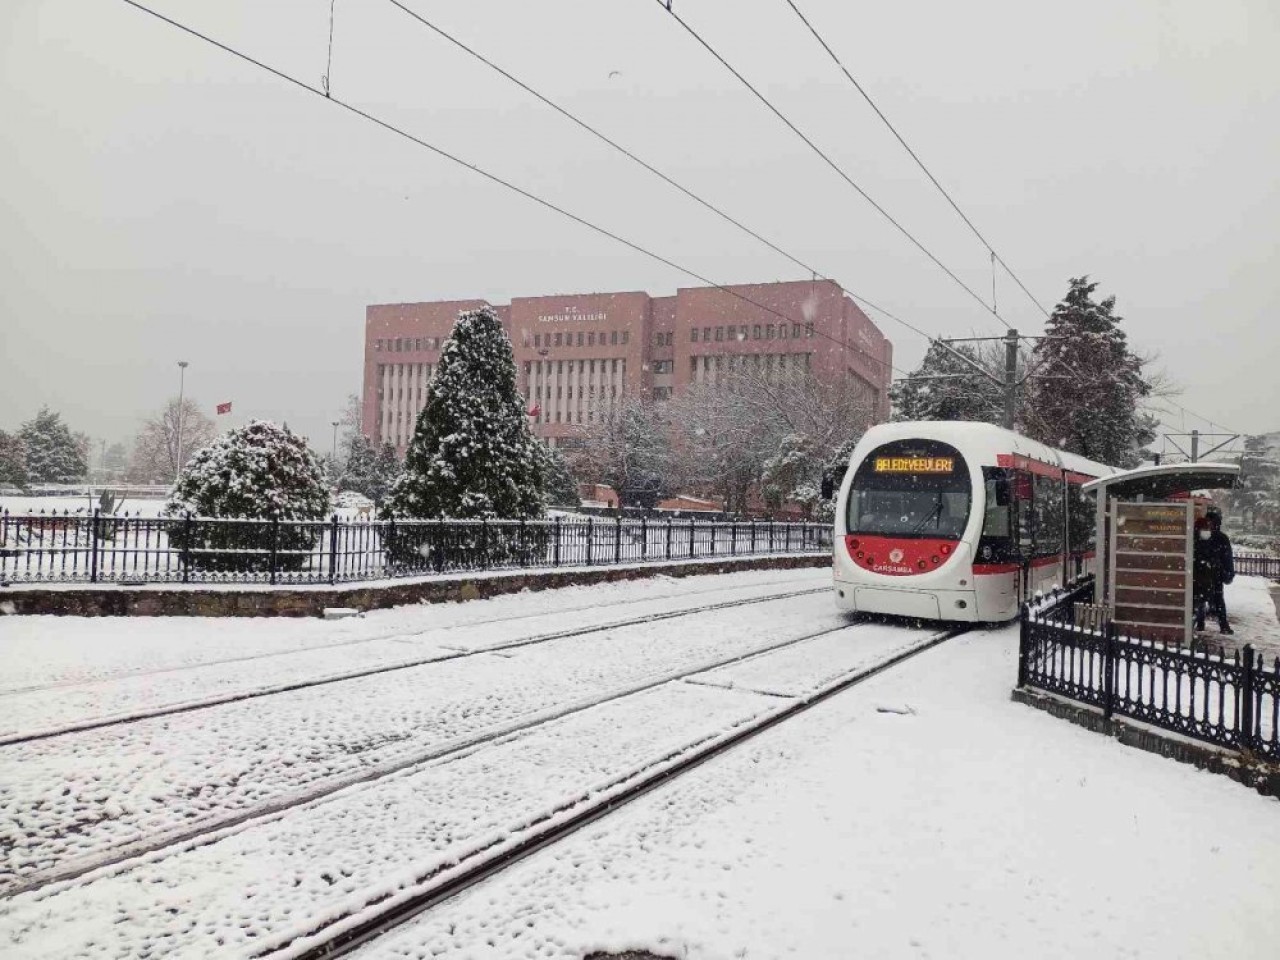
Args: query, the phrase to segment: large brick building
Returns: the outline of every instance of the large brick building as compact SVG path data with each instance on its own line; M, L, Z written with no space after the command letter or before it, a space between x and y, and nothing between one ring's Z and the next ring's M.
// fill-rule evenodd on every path
M679 289L674 296L654 297L642 292L604 293L515 298L510 305L493 305L511 340L523 395L528 398L534 432L556 445L594 421L599 412L621 395L658 399L679 395L688 385L718 378L742 364L756 364L780 371L806 369L827 382L851 377L865 389L880 418L887 418L892 344L834 281L803 281L734 286L740 297L714 287ZM363 389L363 430L375 443L390 442L403 454L445 341L459 312L487 305L483 299L421 303L371 305L367 308Z

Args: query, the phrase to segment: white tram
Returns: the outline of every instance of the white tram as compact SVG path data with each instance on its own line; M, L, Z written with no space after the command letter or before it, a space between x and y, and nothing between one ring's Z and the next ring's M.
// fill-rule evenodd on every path
M1006 429L980 422L894 422L870 428L855 448L836 500L833 569L836 605L845 610L906 616L932 620L998 622L1016 617L1021 601L1092 569L1095 543L1093 496L1082 493L1081 484L1117 470L1041 444Z

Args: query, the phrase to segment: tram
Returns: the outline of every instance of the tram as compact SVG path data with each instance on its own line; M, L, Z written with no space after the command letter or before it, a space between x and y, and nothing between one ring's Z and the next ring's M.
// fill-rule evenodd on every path
M1095 498L1082 492L1084 482L1117 472L1116 468L1043 445L1006 429L983 423L938 421L881 424L870 428L855 448L836 499L833 574L836 605L843 610L947 621L1000 622L1016 617L1021 601L1092 569L1095 547Z

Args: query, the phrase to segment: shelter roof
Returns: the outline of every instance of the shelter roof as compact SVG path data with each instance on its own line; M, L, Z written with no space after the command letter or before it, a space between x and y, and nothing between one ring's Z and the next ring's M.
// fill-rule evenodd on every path
M1147 466L1120 472L1085 483L1082 488L1085 492L1099 492L1108 497L1142 496L1154 499L1164 499L1174 494L1206 489L1229 489L1235 486L1240 472L1240 465L1214 462L1200 462Z

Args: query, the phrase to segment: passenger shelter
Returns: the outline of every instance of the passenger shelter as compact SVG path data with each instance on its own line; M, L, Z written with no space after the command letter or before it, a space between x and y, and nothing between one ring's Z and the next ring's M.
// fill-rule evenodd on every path
M1193 542L1196 505L1192 491L1234 488L1240 472L1239 465L1207 462L1155 465L1117 473L1083 484L1084 493L1097 493L1096 523L1098 548L1096 600L1103 618L1112 622L1126 635L1189 644L1192 638L1193 612Z

